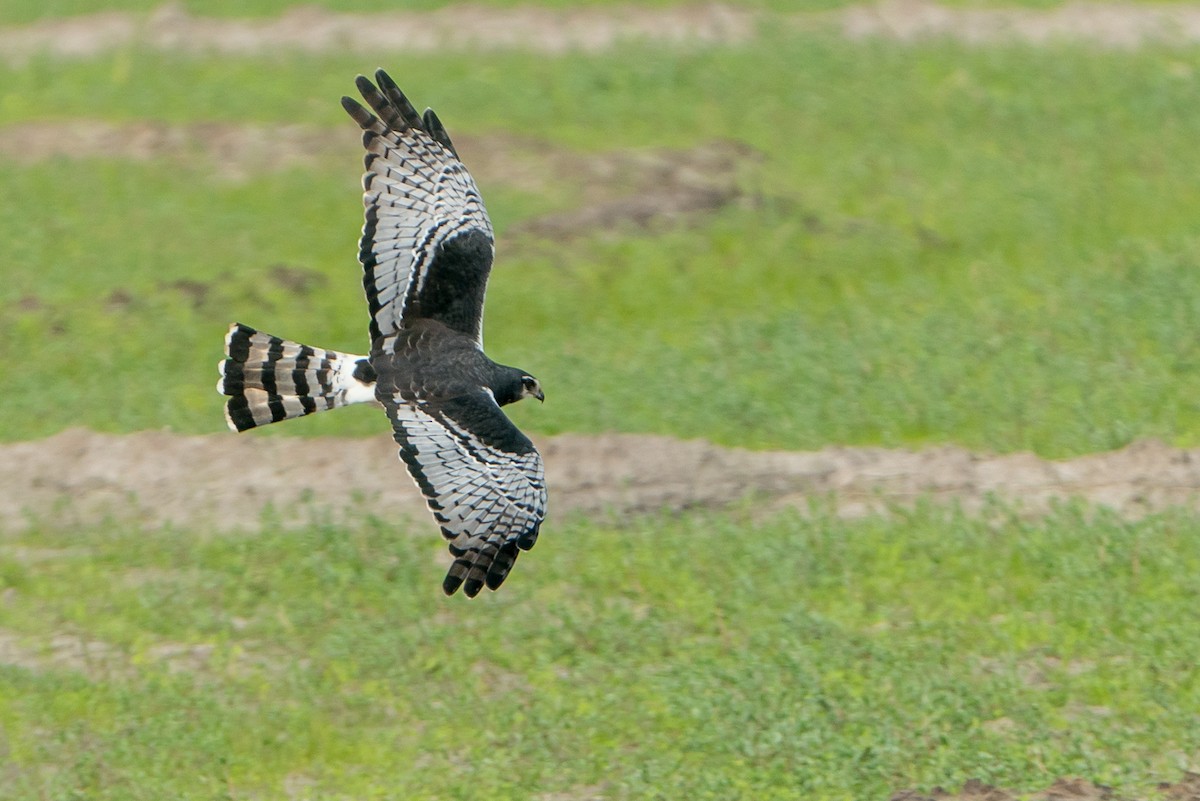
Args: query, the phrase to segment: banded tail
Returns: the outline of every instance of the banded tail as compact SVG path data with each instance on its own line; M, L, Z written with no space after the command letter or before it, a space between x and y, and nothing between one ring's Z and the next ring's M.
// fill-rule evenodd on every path
M375 402L375 373L366 357L339 352L313 348L264 333L236 322L231 327L225 339L226 358L217 366L222 378L217 382L217 392L228 396L224 415L230 428L239 431L354 403Z

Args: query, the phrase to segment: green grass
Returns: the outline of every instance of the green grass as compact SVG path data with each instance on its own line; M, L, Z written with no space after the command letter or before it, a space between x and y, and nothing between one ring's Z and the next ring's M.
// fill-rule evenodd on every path
M41 63L0 73L0 120L78 117L116 120L295 122L346 128L346 151L314 167L230 184L204 164L83 161L7 167L0 175L0 319L13 352L39 353L39 370L12 375L3 438L25 438L80 424L111 431L166 427L191 432L219 430L219 400L210 390L224 326L233 318L321 346L361 351L363 310L353 253L359 220L356 139L336 103L354 73L385 62L420 103L433 103L455 132L533 134L581 151L693 144L734 136L765 154L741 178L751 205L731 208L688 228L555 244L509 238L510 225L572 204L570 178L542 196L483 186L501 238L487 314L489 352L538 375L550 397L544 408L516 410L520 423L540 432L618 430L663 432L762 447L809 448L831 443L916 444L950 441L999 451L1028 448L1053 457L1110 448L1147 435L1195 445L1200 416L1196 313L1199 108L1192 102L1197 50L1104 53L1091 50L847 44L817 36L778 34L761 46L687 52L630 48L613 54L550 59L520 55L194 61L133 52L95 63ZM287 426L285 434L375 432L374 415L336 415ZM296 298L271 283L269 270L280 263L326 275L323 291ZM180 279L207 285L200 304L173 288ZM105 300L116 292L134 298L115 314Z
M773 32L751 47L683 52L664 47L561 57L471 54L179 59L127 50L97 60L0 68L0 124L64 118L341 125L347 149L311 167L228 181L204 163L102 159L0 165L0 329L9 358L0 439L23 439L64 429L216 431L222 427L214 370L225 325L235 319L320 346L361 350L365 316L353 257L359 222L356 137L335 103L355 74L384 63L421 104L433 104L455 133L535 136L583 152L739 139L764 154L740 178L748 201L679 229L588 237L564 244L510 236L518 223L574 203L572 176L541 194L483 186L501 241L487 309L489 353L537 374L549 402L512 411L528 431L652 431L762 447L958 442L973 447L1067 456L1154 435L1194 446L1200 422L1196 208L1200 111L1193 98L1200 51L912 47ZM2 534L0 575L0 795L17 799L502 798L883 798L904 787L956 786L973 777L1027 792L1074 774L1141 796L1195 764L1200 751L1194 615L1200 584L1200 527L1182 511L1130 523L1072 507L1032 521L997 506L974 518L928 508L846 523L822 512L762 517L750 509L613 523L557 519L499 593L471 602L439 595L443 550L420 519L413 534L393 520L234 535L96 525ZM281 435L386 433L377 411L360 409L279 426ZM280 264L325 279L315 292L289 289L271 277Z
M110 648L89 668L64 662L0 668L0 725L6 798L161 799L278 798L290 781L314 798L528 798L595 787L604 798L882 798L903 787L956 786L971 776L1029 792L1062 775L1082 775L1134 794L1177 775L1200 748L1193 612L1200 592L1200 527L1187 515L1160 515L1133 524L1068 507L1032 523L997 507L978 519L926 508L857 522L789 514L756 521L737 511L619 525L560 523L517 568L502 592L471 603L441 597L434 541L368 519L342 530L318 524L296 532L217 536L106 528L9 536L0 563L8 593L0 611L0 629L34 655L55 635L72 635ZM160 655L163 644L210 646L208 658L173 663Z

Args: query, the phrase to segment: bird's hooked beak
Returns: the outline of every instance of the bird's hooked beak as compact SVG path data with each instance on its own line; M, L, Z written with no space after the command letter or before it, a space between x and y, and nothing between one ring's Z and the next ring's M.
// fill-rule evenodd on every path
M517 395L517 399L528 397L534 397L540 402L544 402L544 394L538 381L533 377L529 375L523 375L521 378L521 392Z

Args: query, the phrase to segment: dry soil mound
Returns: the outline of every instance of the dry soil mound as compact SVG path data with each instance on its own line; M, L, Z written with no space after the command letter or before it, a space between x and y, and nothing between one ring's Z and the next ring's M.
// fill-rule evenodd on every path
M842 514L858 515L927 497L977 510L991 495L1018 505L1029 513L1041 513L1057 500L1075 497L1133 516L1170 506L1195 506L1200 492L1200 451L1178 450L1150 440L1121 450L1064 461L1047 461L1030 454L984 455L949 446L918 451L838 447L812 452L755 452L657 436L608 434L598 436L568 435L539 439L551 487L551 513L625 516L698 507L719 507L753 495L766 510L788 505L806 506L811 498L829 499ZM108 436L76 428L43 440L0 445L0 528L24 528L32 519L57 525L94 522L103 518L224 530L259 526L268 504L282 524L307 522L315 514L339 517L366 512L386 517L425 514L420 498L397 459L395 446L388 437L300 439L226 434L187 436L158 432Z

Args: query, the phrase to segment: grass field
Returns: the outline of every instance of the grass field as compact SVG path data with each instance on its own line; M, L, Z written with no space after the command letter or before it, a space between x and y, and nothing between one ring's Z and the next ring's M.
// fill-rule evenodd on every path
M235 319L320 346L359 351L367 345L355 245L360 224L358 139L336 103L356 74L384 64L421 106L433 104L453 134L541 137L550 146L584 154L738 139L761 153L739 176L745 200L676 228L595 233L565 243L510 236L522 223L577 202L569 189L482 186L501 241L487 309L488 353L537 374L549 400L512 414L530 432L648 431L762 448L957 443L976 448L1064 456L1120 446L1143 436L1200 444L1200 299L1198 50L847 43L823 34L777 30L749 46L691 50L633 45L593 56L460 53L182 58L125 49L97 59L0 67L0 123L117 122L304 124L345 131L345 150L303 166L230 180L201 159L0 161L0 329L11 364L0 419L0 440L29 439L79 424L104 431L222 431L215 369L226 324ZM439 595L442 547L428 531L364 517L357 525L234 535L93 525L0 533L0 796L27 799L747 798L882 799L902 787L957 786L972 776L1025 791L1077 774L1141 797L1200 762L1194 611L1200 589L1200 528L1188 514L1166 513L1133 523L1071 506L1034 521L997 507L977 518L926 508L848 523L825 513L769 515L746 509L618 522L555 519L500 593L469 603ZM377 411L364 409L295 422L267 435L387 434ZM280 264L326 278L319 292L295 292L270 278ZM0 23L81 10L80 3L6 5Z
M957 785L974 776L1015 789L1039 789L1055 775L1082 775L1132 794L1177 775L1200 748L1193 611L1200 588L1200 532L1190 516L1166 515L1131 524L1066 508L1044 520L1024 522L998 508L982 520L929 509L855 523L789 514L756 522L741 512L644 521L633 528L561 521L500 592L470 605L435 592L442 574L425 541L369 519L347 531L318 525L290 534L194 538L174 531L37 531L6 544L0 565L22 603L0 605L0 624L43 669L0 668L0 728L6 735L4 784L17 798L198 799L296 798L879 798L905 786ZM55 663L46 632L67 632L91 642L88 661Z
M692 228L522 248L504 238L507 227L546 210L545 199L507 187L482 187L498 226L500 259L488 299L488 350L539 375L551 400L543 409L517 411L523 424L542 431L657 431L755 446L805 448L834 443L914 444L947 441L1001 451L1028 448L1054 457L1114 447L1148 435L1191 444L1200 421L1194 219L1200 112L1193 100L1196 51L1117 53L1075 49L848 46L832 40L795 35L770 38L768 46L687 52L637 49L595 57L472 56L194 61L121 53L109 63L44 63L0 74L4 120L84 118L294 122L346 127L346 152L316 166L233 183L213 177L208 165L88 161L9 166L0 177L0 317L15 352L40 352L41 368L15 376L2 433L8 439L46 434L75 423L112 431L166 426L191 433L221 427L210 385L224 325L235 318L290 337L350 351L365 347L354 244L359 224L356 140L336 103L354 74L382 61L457 131L532 134L580 151L676 145L734 136L765 154L741 179L756 207L730 207ZM288 296L265 276L280 262L323 273L328 290L306 298ZM365 433L378 427L350 415L289 426L285 433ZM210 288L202 306L170 287L181 279ZM102 302L117 290L134 299L121 314Z

